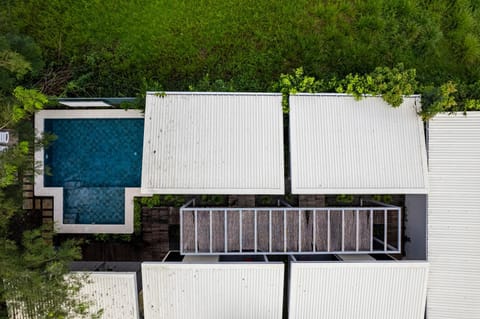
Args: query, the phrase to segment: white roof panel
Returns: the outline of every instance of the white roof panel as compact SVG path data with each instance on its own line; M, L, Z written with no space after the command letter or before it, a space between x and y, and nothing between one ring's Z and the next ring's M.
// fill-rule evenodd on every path
M89 100L83 101L70 101L60 100L59 103L70 107L77 107L79 108L84 107L88 108L89 107L111 107L112 105L102 101L93 101Z
M89 309L90 313L95 313L96 311L103 310L101 318L106 319L139 318L138 298L136 277L136 273L94 272L87 273L87 281L80 290L80 295L92 303Z
M466 117L460 114L454 116L443 114L435 116L429 123L429 167L430 189L428 199L428 256L431 266L431 272L428 293L427 315L429 319L454 318L480 318L480 172L480 112L468 112Z
M375 318L382 319L423 319L424 317L428 271L428 264L424 262L377 262L349 263L330 262L332 263L297 262L291 263L291 267L289 299L289 318L301 318L306 319L323 318L338 319L342 318L369 319Z
M391 107L379 97L366 97L359 101L348 95L314 94L290 95L290 137L292 193L297 194L364 194L427 193L427 165L423 123L417 113L419 101L418 97L405 97L402 105L397 108Z
M234 318L266 318L282 318L284 267L283 263L226 263L204 264L160 263L142 263L142 272L144 308L145 319L157 318L180 319L203 318L215 319Z
M102 312L101 319L135 319L139 318L138 294L137 289L136 273L132 272L74 272L70 274L81 279L83 284L78 293L78 297L81 301L88 304L88 313L91 315L97 314L100 310ZM21 305L9 303L9 312L10 318L21 319L34 318L24 310ZM85 318L85 316L69 316L69 318ZM38 295L39 300L33 302L42 302L42 296Z
M147 193L174 194L284 194L283 139L283 118L280 94L216 93L168 93L164 96L148 92L146 100L144 147L142 169L142 192Z

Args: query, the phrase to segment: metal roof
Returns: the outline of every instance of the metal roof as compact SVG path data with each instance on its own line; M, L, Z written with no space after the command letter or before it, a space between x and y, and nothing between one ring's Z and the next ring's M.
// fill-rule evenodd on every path
M377 262L350 263L328 262L321 263L311 262L291 262L289 301L289 318L327 318L334 319L339 318L374 319L424 319L428 266L427 262Z
M453 116L444 114L435 116L429 123L428 137L430 189L428 199L428 256L431 266L431 272L428 293L427 315L429 319L452 318L480 318L480 176L480 112L468 112L466 117L460 114Z
M283 263L226 263L204 264L160 263L142 263L144 314L146 319L155 318L183 319L200 318L218 319L231 318L282 318L284 267Z
M87 281L81 288L80 293L84 298L92 303L89 310L92 314L99 310L104 311L101 318L106 319L139 318L138 298L136 277L136 273L97 272L89 272Z
M299 94L290 96L290 138L292 194L386 194L427 193L427 166L423 123L417 114L419 102L419 97L405 97L402 105L397 108L391 107L379 97L365 97L359 101L348 95L314 94Z
M101 319L134 319L139 318L138 296L137 289L136 272L72 272L68 276L74 276L82 281L82 286L78 294L78 298L83 302L88 303L88 314L93 315L102 310ZM21 319L34 318L31 314L26 312L21 303L16 303L8 302L9 318ZM50 302L47 300L42 300L42 295L38 295L39 300L33 300L32 303ZM69 318L84 318L84 316L69 316Z
M60 104L71 107L110 107L116 105L120 105L123 103L135 103L137 98L131 97L101 97L89 98L84 97L80 98L59 98L55 100Z
M283 118L280 94L250 93L190 93L168 92L164 94L148 92L146 99L144 146L142 169L142 192L147 193L174 194L284 194L283 140Z
M93 107L109 107L113 106L109 104L104 102L105 101L65 101L59 100L59 103L66 106L73 107L86 107L84 108Z

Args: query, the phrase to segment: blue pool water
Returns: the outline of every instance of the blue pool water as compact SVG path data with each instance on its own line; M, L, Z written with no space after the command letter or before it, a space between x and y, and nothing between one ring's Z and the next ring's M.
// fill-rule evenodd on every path
M51 169L51 175L44 176L44 183L46 187L64 187L64 223L91 224L121 224L125 223L124 210L124 187L140 187L143 143L143 133L144 123L143 119L45 119L45 131L55 134L57 138L45 152L45 165Z

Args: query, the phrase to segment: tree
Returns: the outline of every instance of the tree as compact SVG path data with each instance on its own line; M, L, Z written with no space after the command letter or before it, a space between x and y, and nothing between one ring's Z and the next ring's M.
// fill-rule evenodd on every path
M48 99L41 93L34 89L26 89L18 85L13 92L13 96L4 97L0 100L3 105L0 114L0 130L19 122L29 115L33 114L36 111L42 109L44 104L48 102Z
M306 75L301 67L294 70L293 74L282 74L279 81L273 86L274 90L279 90L283 95L282 103L284 112L288 114L288 95L303 92L312 93L331 92L352 94L356 99L360 99L366 95L379 95L389 104L394 107L400 106L403 101L403 96L414 94L417 87L416 74L415 69L409 69L405 70L403 64L399 64L394 68L384 67L377 67L374 71L364 75L350 73L343 79L332 78L327 80L319 80L314 77Z
M78 293L86 278L81 277L69 276L68 263L80 257L80 251L75 242L70 241L63 244L57 249L44 240L40 229L24 232L21 245L10 240L3 238L3 244L0 250L0 275L3 280L0 290L2 301L8 303L9 312L21 314L25 318L66 318L73 313L79 317L88 315L88 302L78 299Z
M64 242L61 246L55 247L43 237L41 229L26 229L20 237L14 230L15 221L22 217L22 182L25 171L35 172L35 164L31 151L35 142L32 129L29 135L26 131L19 132L22 139L17 144L0 153L0 313L0 317L8 317L7 304L10 312L21 312L24 318L65 318L71 314L82 316L89 316L87 302L79 299L78 292L85 279L68 276L68 266L71 261L80 258L80 247L73 241ZM33 64L24 56L16 51L11 50L15 43L25 43L20 36L12 36L9 43L6 37L0 37L0 76L4 81L0 83L0 128L16 129L36 111L41 109L47 101L47 97L34 89L26 89L18 85L22 79L34 70Z

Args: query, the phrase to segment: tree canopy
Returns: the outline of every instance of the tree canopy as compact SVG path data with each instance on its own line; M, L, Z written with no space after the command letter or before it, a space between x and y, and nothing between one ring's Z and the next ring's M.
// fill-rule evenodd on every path
M25 121L33 113L42 108L47 101L47 97L35 89L27 89L19 85L26 77L33 76L34 72L38 72L43 65L40 59L40 50L30 38L22 36L5 36L0 38L0 129L8 128L12 132L16 131L19 141L14 145L9 145L7 149L0 152L0 318L7 318L7 304L10 312L18 312L24 318L65 318L71 314L88 315L88 304L78 298L78 292L85 278L66 277L69 271L68 267L70 262L81 257L79 247L74 241L66 241L56 248L43 236L40 228L30 227L24 220L25 213L22 208L22 181L35 171L35 163L31 151L35 144L41 145L34 138L33 129L28 127L31 122Z
M187 90L189 86L200 87L207 73L211 81L221 80L238 91L269 91L282 73L286 74L299 67L303 67L305 73L322 80L341 79L350 74L366 74L378 67L394 68L401 62L406 69L415 69L418 82L423 86L431 85L438 87L450 81L467 85L476 82L480 77L480 3L475 0L450 1L446 0L428 1L407 0L327 1L300 0L296 1L253 0L201 1L192 4L186 1L138 1L116 0L90 1L36 0L10 1L0 9L0 32L7 34L24 34L34 39L41 49L46 62L45 66L33 82L45 93L66 96L133 96L143 89L142 81L160 83L165 90Z

